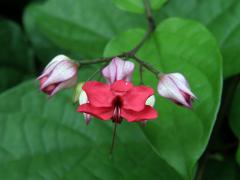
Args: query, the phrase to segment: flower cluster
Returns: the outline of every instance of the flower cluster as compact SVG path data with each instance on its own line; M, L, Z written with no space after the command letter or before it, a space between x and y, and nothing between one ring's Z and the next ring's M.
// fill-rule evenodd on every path
M131 81L135 65L131 61L126 61L117 57L112 59L108 65L102 69L102 76L106 79L106 83L95 81L88 81L85 83L81 83L77 85L75 99L79 99L79 106L77 111L83 113L86 123L89 124L92 116L104 121L111 120L117 124L121 123L123 119L129 122L140 122L144 124L149 120L156 119L158 115L156 110L154 108L155 101L154 90L150 87L143 85L135 87ZM58 55L47 65L43 72L38 78L40 85L40 90L50 96L54 95L62 89L73 87L77 84L78 63L63 55ZM157 88L159 95L169 99L179 105L191 108L193 100L197 97L191 92L188 82L181 73L171 73L169 74L163 74L159 75L159 82Z

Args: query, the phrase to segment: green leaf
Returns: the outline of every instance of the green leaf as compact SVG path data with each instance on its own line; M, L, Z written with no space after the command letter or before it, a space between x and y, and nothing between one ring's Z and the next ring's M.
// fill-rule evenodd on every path
M54 57L58 54L66 54L69 56L71 55L70 52L69 52L58 47L45 37L40 31L36 23L35 19L37 12L36 12L33 10L32 12L31 9L32 5L28 6L24 14L24 25L25 29L30 41L31 41L34 52L39 60L45 65L46 64Z
M11 21L6 19L0 18L0 47L2 47L0 50L0 65L2 66L6 66L21 69L24 71L27 71L32 72L33 64L32 59L32 55L31 50L29 50L26 39L19 26L15 23Z
M185 75L189 81L193 91L199 99L194 104L193 110L191 110L177 106L168 100L161 98L156 94L157 101L155 107L159 113L159 119L148 123L146 128L143 129L144 133L160 157L164 159L186 179L191 179L193 176L193 170L196 162L204 150L206 146L215 121L217 112L219 107L222 85L222 75L221 56L217 44L215 40L206 28L197 22L175 18L171 18L163 22L157 27L156 31L152 37L140 50L136 55L150 63L156 68L165 73L176 72L180 72ZM123 51L129 51L140 41L144 34L144 30L138 29L125 32L111 41L107 46L105 50L105 56L117 54ZM150 72L144 71L144 83L156 89L158 80L153 78L154 77ZM139 75L137 67L134 76L134 81L138 83Z
M99 179L110 180L155 179L170 180L180 180L179 175L152 151L143 134L137 124L124 122L118 126L117 133L116 145L112 156L109 155L109 149L111 145L112 131L113 125L111 121L101 121L94 118L89 126L85 125L82 114L76 112L76 107L71 102L72 96L68 93L62 92L50 100L38 90L34 82L27 82L14 89L0 95L0 141L1 145L0 152L0 178L6 180L46 179L57 180L61 179L68 180L78 179L91 180Z
M15 23L11 21L6 19L0 18L0 48L1 46L0 53L0 92L12 87L17 84L21 82L25 77L25 75L29 74L33 72L34 72L32 54L31 50L28 46L27 41L19 26Z
M9 88L10 88L19 83L24 79L24 76L22 72L20 72L17 70L13 68L4 67L0 67L0 77L4 77L2 78L0 78L0 92L2 92Z
M201 22L205 24L215 36L217 38L218 42L221 47L221 51L223 56L223 63L224 77L228 77L240 73L240 53L239 49L240 45L240 1L238 0L203 0L189 0L182 6L182 0L174 0L169 2L163 9L162 7L162 13L169 17L170 16L177 17L175 16L183 17L192 18Z
M240 113L239 109L240 105L240 84L238 84L238 85L235 92L233 99L233 100L230 111L229 120L230 126L236 136L240 139Z
M63 0L51 0L41 4L31 4L26 10L24 17L24 24L34 48L42 62L46 63L54 56L58 53L65 53L69 55L72 54L76 57L83 57L87 58L100 57L106 44L113 36L127 28L142 26L144 19L136 15L126 13L120 10L113 5L112 0L73 0L69 1Z
M138 13L144 13L145 11L144 4L144 0L113 0L117 6L121 9L131 12ZM149 2L151 6L151 8L155 10L160 8L167 0L149 0Z

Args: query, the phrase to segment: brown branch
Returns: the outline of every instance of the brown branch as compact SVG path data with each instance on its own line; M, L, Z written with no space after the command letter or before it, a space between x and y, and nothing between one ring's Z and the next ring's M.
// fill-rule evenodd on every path
M114 56L106 57L98 58L91 60L77 61L80 65L84 65L95 64L102 63L110 61L114 58L117 57L121 57L119 58L124 57L126 57L126 53L121 53L123 54L119 54Z
M151 8L149 0L143 0L144 5L145 9L146 18L148 23L148 29L142 40L136 45L137 46L133 48L129 53L130 56L134 56L136 53L144 44L150 37L152 33L153 33L156 28L155 20L154 19Z
M151 32L153 32L155 30L156 26L154 18L152 13L151 6L149 0L143 0L144 4L146 17L148 22L148 27Z
M134 56L145 43L150 37L152 33L153 32L148 30L145 34L141 41L131 50L128 52L127 53L128 56Z
M131 58L133 58L135 60L141 65L147 69L151 72L158 78L159 78L159 75L160 73L155 67L148 63L142 60L136 56L131 56Z
M159 73L159 71L157 70L151 65L143 61L137 57L136 58L136 54L139 50L151 36L154 31L156 27L154 18L153 17L151 8L149 0L143 0L144 5L145 9L146 18L148 23L148 29L144 36L137 45L130 50L131 51L121 53L114 56L109 57L99 58L93 60L89 60L79 61L80 66L81 65L85 65L102 63L111 61L114 57L127 58L132 58L136 60L140 65L144 67L150 71L158 77Z

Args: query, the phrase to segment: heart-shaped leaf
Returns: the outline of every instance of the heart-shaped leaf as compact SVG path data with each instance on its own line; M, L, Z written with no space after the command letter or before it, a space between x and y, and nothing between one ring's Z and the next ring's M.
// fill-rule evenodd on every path
M159 113L159 119L149 123L143 130L146 136L160 157L167 161L173 167L186 179L190 179L194 176L193 172L195 164L198 159L203 152L206 146L215 121L217 112L219 107L222 85L222 73L221 56L216 41L209 31L203 26L197 22L175 18L164 21L160 24L151 38L140 50L136 55L154 65L154 67L165 73L176 72L180 72L185 75L189 81L193 91L198 98L192 110L187 109L180 107L165 99L161 98L156 93L157 101L155 107ZM144 30L138 29L128 31L113 39L107 46L105 50L105 56L113 55L130 50L139 42L144 35ZM151 73L144 71L144 84L157 88L157 81ZM138 70L135 70L134 81L138 83L139 75Z
M240 45L240 0L210 0L189 0L183 5L183 0L172 0L165 6L161 10L167 17L171 16L176 17L192 18L203 23L207 26L217 39L220 46L223 57L223 63L224 77L228 77L240 73L240 53L239 49Z

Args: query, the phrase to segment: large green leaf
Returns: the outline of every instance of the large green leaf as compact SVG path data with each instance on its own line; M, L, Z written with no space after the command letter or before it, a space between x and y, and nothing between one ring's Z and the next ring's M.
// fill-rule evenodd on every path
M228 77L235 74L240 73L240 49L239 51L240 43L240 1L238 0L188 0L183 2L182 0L172 0L162 9L162 13L168 16L177 16L186 18L192 18L201 22L205 24L215 36L217 38L218 42L221 47L221 51L223 56L224 72L224 77Z
M33 82L27 82L12 90L0 95L0 142L1 146L0 151L0 175L1 179L8 180L45 179L58 180L62 179L67 180L79 179L90 180L100 179L109 180L119 180L146 179L153 180L157 179L166 180L180 180L179 175L152 151L143 134L137 124L123 122L118 128L116 143L113 155L109 156L109 150L111 143L113 125L111 121L106 122L94 119L89 126L85 125L82 115L76 112L76 108L71 102L72 95L62 92L50 100L41 93Z
M169 101L160 97L156 94L157 99L156 108L159 113L159 118L153 122L149 122L148 126L142 130L158 154L180 173L186 179L191 179L193 176L194 165L206 147L216 116L218 110L221 93L222 79L222 73L221 58L216 41L206 28L197 22L175 18L171 18L163 22L157 27L156 31L150 40L142 47L137 55L150 63L160 70L166 73L173 72L180 72L184 74L189 81L193 91L199 99L194 104L193 110L186 109L175 105ZM105 52L105 56L117 54L123 51L128 51L136 45L144 35L144 30L138 29L125 32L111 41L106 47ZM157 87L157 81L150 73L145 71L144 76L144 83L155 88ZM139 77L138 70L135 70L134 81L137 82Z
M118 7L124 10L125 10L136 13L144 13L145 11L144 4L144 0L113 0ZM149 0L149 2L151 6L151 8L155 10L161 7L167 0Z
M11 21L6 19L0 18L0 48L1 46L0 53L0 77L1 75L0 84L0 92L1 92L17 84L22 81L24 76L29 73L34 72L33 65L32 53L27 43L27 41L19 26L15 23Z
M24 16L24 24L29 36L31 37L31 41L40 59L45 63L54 55L59 52L64 53L73 54L80 57L80 55L88 58L101 56L105 45L113 36L127 28L140 26L144 20L144 19L136 15L131 15L120 10L113 5L112 0L57 0L50 0L41 4L32 4L27 9Z

